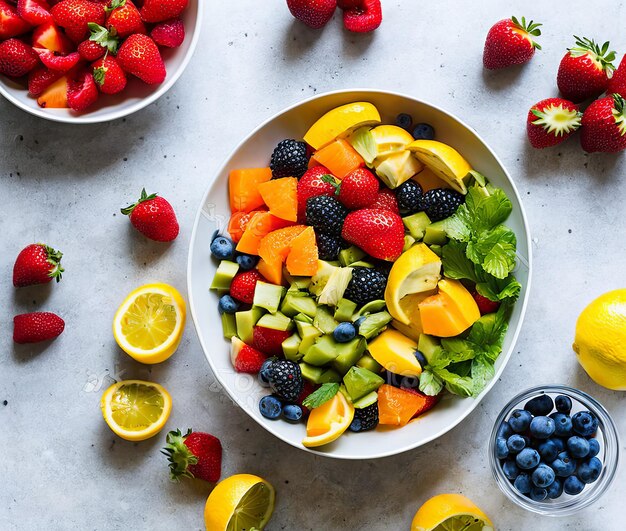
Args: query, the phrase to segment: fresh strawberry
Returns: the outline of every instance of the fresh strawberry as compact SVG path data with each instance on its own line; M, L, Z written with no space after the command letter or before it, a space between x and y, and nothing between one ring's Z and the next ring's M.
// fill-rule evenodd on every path
M338 185L338 200L345 206L350 209L358 209L368 207L378 198L379 180L368 170L364 168L358 168L344 177Z
M49 11L50 7L45 0L17 0L17 11L20 17L27 22L35 26L52 21L52 16Z
M145 22L156 23L164 21L169 19L178 17L188 5L188 0L145 0L140 11L142 17Z
M337 5L336 0L287 0L287 5L292 15L299 20L311 28L318 29L326 25L333 15Z
M109 55L98 60L92 64L94 80L96 81L98 88L102 93L109 94L116 94L120 92L126 87L127 81L126 75L118 63L114 56Z
M65 327L64 320L52 312L35 312L31 313L23 314L14 317L13 341L20 344L29 343L35 343L54 339L62 333Z
M33 48L43 48L55 53L66 55L74 51L75 45L63 32L58 25L53 22L49 22L38 26L33 30L32 41Z
M626 53L622 58L618 67L614 72L612 77L609 80L606 93L609 95L614 93L619 94L623 97L626 97Z
M380 0L361 0L357 6L344 10L343 17L343 22L344 26L348 31L360 33L370 32L378 28L382 22L382 9Z
M61 265L62 253L44 244L38 243L27 245L18 255L14 264L13 271L13 285L16 287L23 287L38 284L44 284L50 282L53 278L58 282L61 280L64 270Z
M588 99L597 97L607 89L609 82L608 74L614 69L612 62L615 58L615 51L609 51L609 42L605 42L601 47L592 40L575 36L576 45L569 49L561 61L557 75L557 84L560 92L567 99L575 103L581 102Z
M29 94L36 97L42 94L46 88L63 76L62 72L51 70L41 65L30 72L28 78L28 86Z
M253 330L253 335L252 346L256 349L264 353L269 356L283 356L282 342L292 335L290 332L271 329L265 327L255 326Z
M105 8L108 15L106 22L106 27L111 31L113 27L120 38L123 39L130 35L137 33L142 34L146 34L146 29L138 10L131 0L112 0L110 4Z
M156 194L148 195L144 189L142 189L141 196L137 202L125 208L121 209L122 214L128 215L133 226L140 232L150 239L161 242L168 242L174 240L177 236L179 232L179 225L174 210L168 201Z
M101 45L96 42L90 40L86 40L79 44L78 48L78 52L82 58L86 61L91 62L95 61L104 56L106 50Z
M146 83L151 84L158 84L164 82L166 75L166 70L157 46L151 38L145 35L139 34L135 34L126 39L119 49L117 59L121 67L127 72L139 78Z
M180 18L175 18L157 24L151 31L150 35L157 45L173 48L180 46L184 42L185 34L184 24Z
M416 389L408 387L402 387L401 389L414 395L419 396L422 400L417 410L414 414L412 418L415 418L425 413L434 407L438 402L440 398L440 395L431 396L423 393Z
M4 74L13 77L19 77L23 76L35 68L39 62L38 57L31 47L20 40L12 38L0 43L0 74Z
M0 0L0 40L3 40L20 35L29 31L32 27L31 25L20 17L15 7L4 0Z
M101 25L105 23L105 11L103 5L87 0L63 0L51 8L51 13L56 23L62 27L69 38L76 43L82 42L89 33L88 23L93 23Z
M258 350L252 346L246 344L241 340L235 336L231 340L231 352L230 354L231 362L236 372L251 374L257 374L261 369L262 364L267 358L266 354Z
M618 93L594 101L585 111L581 121L581 147L587 152L617 152L626 148L626 126L625 101Z
M211 434L200 432L193 432L190 428L183 437L181 430L171 431L166 435L166 446L161 452L168 457L171 479L178 481L181 477L196 478L211 482L218 482L221 475L222 453L222 446L220 440Z
M399 208L396 196L390 189L384 187L378 192L375 201L368 207L374 209L379 209L388 210L397 214L399 214Z
M499 302L491 300L474 291L472 295L477 304L481 315L493 313L497 311L500 306Z
M335 180L326 167L320 165L307 170L299 180L297 186L298 214L298 219L303 223L305 219L306 207L306 203L309 198L323 195L328 196L332 196L336 193L336 188L333 184Z
M77 65L81 58L79 52L73 52L67 55L62 55L43 48L34 48L34 50L38 55L41 61L47 68L64 73L69 71Z
M345 10L354 8L358 7L362 5L362 0L337 0L337 5L340 9Z
M530 21L527 25L525 17L522 17L521 22L515 17L499 21L491 27L486 38L483 54L483 66L488 69L499 69L528 62L533 56L536 49L541 49L540 45L534 41L532 37L541 36L540 24Z
M561 143L575 132L580 126L582 114L578 109L577 105L571 102L561 98L549 98L540 101L530 108L527 118L527 135L532 146L539 149L555 145Z
M87 109L97 101L99 95L96 83L90 71L82 70L69 78L67 93L67 99L68 105L73 111L81 112Z
M401 255L404 244L404 225L400 216L387 210L379 209L364 209L350 212L344 222L342 236L345 240L357 246L375 258L391 261L395 261Z
M231 283L230 288L230 295L237 300L244 303L251 304L253 303L255 289L257 281L261 280L265 280L257 270L251 270L236 274Z

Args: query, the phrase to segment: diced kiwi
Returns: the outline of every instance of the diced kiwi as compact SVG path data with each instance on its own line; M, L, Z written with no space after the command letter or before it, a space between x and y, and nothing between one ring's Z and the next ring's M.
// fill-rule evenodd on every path
M299 354L303 355L307 353L309 349L315 343L316 339L322 335L322 332L311 323L304 322L300 321L295 321L299 336L300 336L301 340L298 350Z
M412 237L417 241L421 240L424 236L425 230L431 223L431 221L425 212L420 212L403 218L403 222Z
M271 314L276 313L281 302L282 297L285 293L285 287L265 282L259 280L256 284L254 294L253 305L268 310Z
M362 397L356 401L353 402L353 406L357 409L362 409L371 405L378 401L378 395L376 391L371 391L371 392Z
M318 338L315 343L308 349L303 358L303 361L312 365L319 366L323 366L334 360L339 354L337 347L337 344L330 335L323 335Z
M223 329L223 335L225 339L231 339L232 337L237 335L237 328L235 314L223 313L221 316L222 325Z
M425 229L425 233L423 239L425 244L432 245L445 245L448 239L443 221L439 221L428 225Z
M357 337L346 343L336 343L336 350L338 354L332 364L333 368L342 375L347 373L348 371L364 353L367 346L366 340L361 337Z
M424 356L429 363L430 363L433 357L441 350L441 346L440 341L436 337L425 334L421 334L419 338L418 345L418 349Z
M356 362L356 366L369 370L375 373L380 373L383 367L371 356L369 354L365 354Z
M352 246L346 249L342 249L339 254L339 260L342 266L346 267L351 265L356 262L362 259L366 256L365 252L356 246Z
M319 304L324 304L332 306L336 306L336 305L342 297L352 277L352 267L340 267L334 269L322 291L319 296L318 300Z
M361 398L367 394L378 389L384 382L383 378L373 372L358 366L352 366L345 375L343 379L344 384L353 402Z
M357 307L356 303L353 302L348 299L342 298L338 303L334 315L334 319L341 322L351 321L354 313Z
M374 266L372 263L364 261L357 261L352 264L351 267L360 267L373 268Z
M381 310L385 309L386 305L385 301L381 299L371 301L362 306L362 308L358 311L357 315L362 316L381 311Z
M404 241L403 252L407 251L409 249L415 244L416 240L414 237L409 234L405 234Z
M266 314L261 317L257 323L257 325L263 327L283 331L287 331L293 328L293 321L288 317L280 312L276 312L275 314Z
M298 322L302 322L312 324L313 322L313 318L308 316L303 313L297 313L293 318L294 321Z
M235 314L237 332L237 336L245 343L251 343L253 336L253 329L264 313L263 309L256 307L252 307L250 310L237 312Z
M317 307L313 323L316 327L326 334L331 334L339 323L334 319L333 314L328 306L321 305Z
M386 310L381 312L373 313L367 316L363 322L359 325L359 334L367 339L370 339L383 331L388 323L392 321L392 316Z
M299 363L301 373L303 378L313 383L318 384L320 383L320 380L325 370L321 367L314 366L304 362Z
M299 360L303 356L299 352L299 347L301 343L301 337L296 333L295 333L289 337L282 342L283 353L286 359L295 362Z
M303 292L294 292L296 293L287 292L280 307L281 312L288 316L294 318L297 314L301 313L312 318L315 316L317 305L314 300L310 297L305 296Z
M239 264L226 260L222 260L217 269L211 285L209 289L225 290L229 290L232 281L239 269Z
M337 267L326 261L318 260L318 268L316 274L312 276L310 285L308 289L314 295L319 297L333 272Z
M338 372L331 368L324 370L323 374L322 374L318 383L320 384L329 383L337 383L341 382L342 378Z

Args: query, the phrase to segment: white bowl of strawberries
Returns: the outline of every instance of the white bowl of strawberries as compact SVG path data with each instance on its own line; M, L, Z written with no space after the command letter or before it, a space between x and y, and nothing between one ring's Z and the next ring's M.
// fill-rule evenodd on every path
M22 110L49 120L70 123L96 123L117 119L138 111L156 100L171 88L187 66L197 43L202 17L202 2L195 0L16 0L0 0L0 93Z

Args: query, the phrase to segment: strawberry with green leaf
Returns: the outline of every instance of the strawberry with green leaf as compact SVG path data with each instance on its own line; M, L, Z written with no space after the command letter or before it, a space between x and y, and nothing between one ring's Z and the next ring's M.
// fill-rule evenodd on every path
M168 457L171 479L177 481L184 477L201 479L213 483L218 481L221 475L222 447L220 440L211 434L200 432L193 432L190 428L184 436L180 430L170 431L166 436L166 446L161 452Z
M533 56L536 49L542 48L533 38L541 35L540 24L532 21L526 22L525 16L519 21L515 16L498 22L489 30L486 38L483 55L483 64L486 69L499 69L522 64L528 62Z
M15 287L23 287L38 284L43 284L48 283L54 279L58 282L61 280L64 270L61 264L62 253L43 243L38 243L29 245L20 252L16 259L13 270L13 283Z
M618 152L626 149L626 125L625 102L623 98L616 93L593 102L584 112L581 123L581 147L587 152L604 152L609 153Z
M146 34L146 28L142 19L139 11L131 0L112 0L105 10L107 14L106 27L110 30L115 29L118 36L123 39L135 33Z
M116 94L122 91L126 86L127 82L127 78L125 73L120 66L115 57L108 55L92 63L93 76L98 88L102 93L109 94Z
M556 145L562 142L574 133L580 126L582 114L579 110L577 105L567 100L560 98L548 98L541 101L532 106L528 113L527 122L527 135L532 146L539 149Z

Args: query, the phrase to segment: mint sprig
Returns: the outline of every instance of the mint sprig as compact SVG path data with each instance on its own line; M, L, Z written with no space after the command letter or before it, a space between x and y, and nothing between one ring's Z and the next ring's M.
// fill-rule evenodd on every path
M312 393L303 400L302 405L310 409L316 408L322 405L334 397L339 391L339 383L325 383L318 389Z

